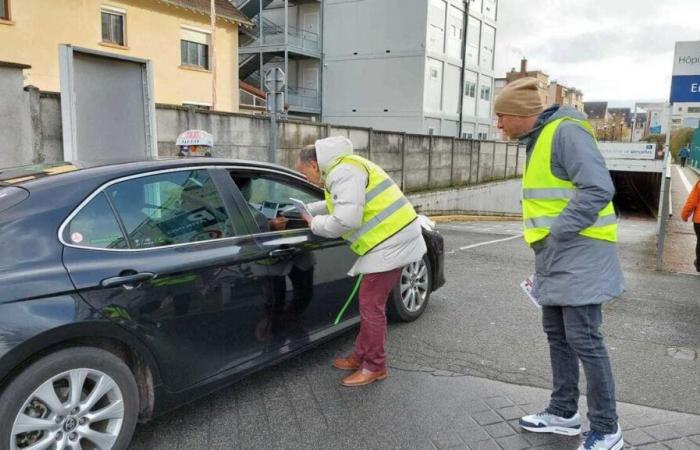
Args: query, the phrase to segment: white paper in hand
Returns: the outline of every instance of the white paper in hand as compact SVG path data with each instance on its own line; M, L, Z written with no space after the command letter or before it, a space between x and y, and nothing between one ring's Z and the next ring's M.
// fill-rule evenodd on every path
M294 204L298 211L304 219L313 217L306 205L303 201L293 198L289 197L290 201Z
M521 288L527 296L533 303L536 307L541 309L541 306L533 295L532 292L534 285L534 275L531 275L525 279L520 285Z

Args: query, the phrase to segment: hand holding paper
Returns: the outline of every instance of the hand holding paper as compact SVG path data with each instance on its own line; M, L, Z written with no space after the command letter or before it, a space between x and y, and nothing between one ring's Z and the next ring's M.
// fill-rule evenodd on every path
M306 205L303 201L290 197L290 201L294 204L301 216L310 226L313 216L308 209Z

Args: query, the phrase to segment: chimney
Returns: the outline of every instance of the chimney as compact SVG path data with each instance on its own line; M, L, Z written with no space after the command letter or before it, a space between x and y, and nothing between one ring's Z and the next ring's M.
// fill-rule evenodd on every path
M526 73L527 71L527 60L528 59L524 58L522 59L521 60L521 73Z

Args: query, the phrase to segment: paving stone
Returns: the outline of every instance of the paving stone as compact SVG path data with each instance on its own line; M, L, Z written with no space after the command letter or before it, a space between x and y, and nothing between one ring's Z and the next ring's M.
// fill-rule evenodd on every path
M465 431L459 431L460 436L462 437L463 441L470 445L483 441L492 439L491 437L483 428L479 426L478 428Z
M465 411L469 413L469 414L473 414L481 412L490 411L491 409L485 402L479 399L480 400L469 401L465 406Z
M658 441L664 441L676 439L683 437L669 426L667 425L655 425L657 426L647 427L643 428L642 430Z
M514 430L505 422L489 425L484 426L484 428L492 437L497 438L509 436L516 434Z
M491 408L495 409L506 408L504 407L514 406L513 401L506 397L498 396L499 397L486 398L485 401Z
M634 448L641 450L668 450L668 447L660 443L654 443L652 444L644 445L636 447Z
M503 419L493 411L488 411L479 413L472 415L473 419L480 425L484 426L485 425L489 425L498 423L503 421Z
M471 445L468 447L472 450L502 450L502 447L495 442L497 441L491 440L487 440L489 441L484 441L477 443L475 445Z
M638 446L655 442L655 439L640 429L635 430L631 430L624 433L624 439L625 443L634 446Z
M516 435L503 438L497 439L498 444L505 450L522 450L527 449L531 447L530 443L521 436Z
M700 445L696 444L689 439L682 439L678 440L675 440L663 442L667 447L672 450L696 450L700 449Z
M461 446L467 446L457 433L451 432L445 432L443 433L438 433L430 438L432 442L439 450Z
M519 419L525 415L523 410L517 406L510 406L512 407L501 408L496 411L498 414L506 420L510 420Z

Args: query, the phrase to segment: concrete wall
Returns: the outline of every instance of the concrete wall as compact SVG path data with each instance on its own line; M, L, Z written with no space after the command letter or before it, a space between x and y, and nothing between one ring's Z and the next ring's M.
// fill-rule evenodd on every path
M32 145L33 147L31 128L30 112L28 95L23 89L23 76L21 67L0 66L0 129L2 133L0 140L0 166L6 167L19 164L24 161L32 159Z
M293 167L300 148L320 138L332 135L344 135L353 142L356 153L368 158L377 163L408 193L474 185L490 181L508 179L522 174L525 151L516 145L502 142L467 140L436 136L412 134L319 123L286 120L278 122L278 143L276 163ZM0 83L0 119L14 125L0 129L0 143L3 147L1 166L60 161L63 157L62 147L60 98L59 94L41 93L35 88L23 89L16 71L8 80L14 80L14 89L7 89L11 82ZM175 156L178 150L175 145L176 137L186 129L203 129L213 134L215 143L212 153L215 157L269 161L269 118L233 113L212 112L194 108L159 104L156 110L159 155L164 156ZM472 211L472 207L458 206L458 210ZM493 204L494 212L499 212L500 205ZM482 191L457 191L475 193L482 196Z
M457 214L502 215L521 215L522 211L520 202L521 184L519 178L505 181L488 183L483 185L466 187L455 189L442 190L411 194L409 198L418 212L426 215Z

